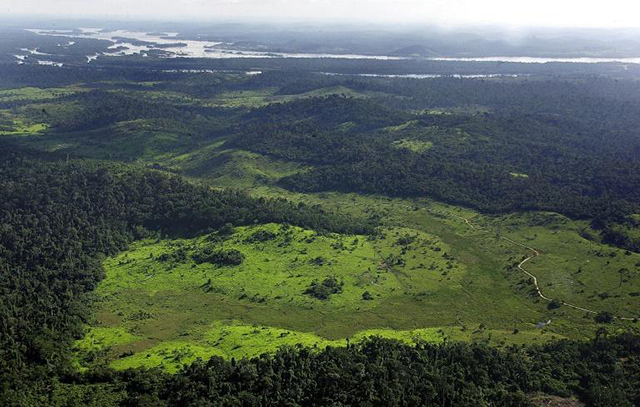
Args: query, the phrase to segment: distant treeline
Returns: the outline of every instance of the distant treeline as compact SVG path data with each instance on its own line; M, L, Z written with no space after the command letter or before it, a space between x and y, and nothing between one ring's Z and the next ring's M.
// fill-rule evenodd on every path
M623 65L619 63L584 64L552 62L543 64L494 62L438 61L424 59L390 60L317 58L253 58L207 59L180 58L176 59L154 59L138 57L112 57L108 58L99 58L95 63L98 68L126 68L172 70L177 69L199 69L245 71L253 70L276 71L286 71L300 73L375 74L397 75L402 74L420 74L463 75L486 74L529 75L614 75L627 78L637 77L640 70L640 65L634 64Z

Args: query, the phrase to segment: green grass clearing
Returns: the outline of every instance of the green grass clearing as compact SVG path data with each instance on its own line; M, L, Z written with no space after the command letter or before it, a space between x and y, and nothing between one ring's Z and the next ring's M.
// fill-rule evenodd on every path
M45 88L26 87L22 88L5 90L0 90L0 102L30 101L34 101L34 102L60 98L71 95L75 93L81 92L86 90L77 87L55 88Z
M422 153L432 148L433 147L433 143L429 141L424 141L412 139L402 139L396 141L392 143L395 148L402 148L410 150L417 153Z

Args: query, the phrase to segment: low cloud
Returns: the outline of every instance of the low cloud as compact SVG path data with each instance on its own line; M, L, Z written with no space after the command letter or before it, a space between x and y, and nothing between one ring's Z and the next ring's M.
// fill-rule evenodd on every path
M241 20L298 21L321 21L395 23L428 23L446 26L469 25L498 25L518 27L527 26L588 27L640 27L640 3L635 0L610 0L606 2L575 0L547 0L525 1L487 0L483 1L469 0L288 0L1 0L0 12L6 15L33 14L66 15L72 17L98 16L155 19Z

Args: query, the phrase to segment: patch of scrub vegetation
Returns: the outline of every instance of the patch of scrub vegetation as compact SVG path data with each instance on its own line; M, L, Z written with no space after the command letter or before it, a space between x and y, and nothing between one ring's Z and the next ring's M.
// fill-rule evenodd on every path
M97 318L102 327L121 328L142 339L129 346L116 346L118 352L143 352L152 347L175 342L200 343L208 326L222 320L233 319L244 324L266 326L313 335L326 340L343 339L368 329L414 329L416 323L428 326L427 320L435 321L439 312L432 308L435 303L456 291L457 282L466 272L466 267L449 254L450 247L432 235L404 228L382 228L376 236L323 234L287 225L269 224L249 227L226 227L226 231L189 239L162 240L154 239L137 242L126 252L105 261L106 279L98 286ZM231 264L205 261L200 256L202 252L241 255L244 261ZM326 298L309 295L308 289L316 284L332 291Z
M90 327L82 339L76 342L76 347L85 350L95 350L102 349L133 342L141 338L129 333L122 327Z
M498 233L515 241L521 242L540 251L541 255L530 260L525 267L538 278L539 286L545 295L560 302L568 302L598 312L609 312L616 316L632 318L640 316L640 304L634 296L640 286L640 255L598 242L594 237L589 235L589 223L582 221L575 221L558 214L538 212L503 216L493 220L492 225ZM530 280L513 268L514 278L520 291L528 292L532 290ZM569 310L564 306L556 307L556 314L561 315L576 311ZM522 256L531 254L524 248ZM521 258L513 258L514 263Z
M424 115L450 115L454 114L449 110L454 110L452 109L447 110L433 109L423 109L416 112L416 113Z
M48 127L46 124L40 123L29 124L17 119L10 123L0 123L0 135L4 136L15 135L28 135L39 134L45 131Z
M249 325L232 320L215 322L201 332L196 339L164 342L140 352L125 352L111 361L110 366L117 369L141 367L159 367L169 372L175 372L183 365L200 358L205 360L213 356L218 356L228 359L252 358L265 354L274 353L283 346L303 346L319 350L332 346L346 346L349 342L356 343L373 336L399 340L408 343L428 342L433 343L441 343L445 338L443 330L436 328L419 329L407 331L397 331L385 329L379 329L362 331L350 339L330 340L314 334L253 324Z
M165 164L176 170L184 171L188 175L206 178L213 185L225 187L254 187L258 185L266 185L273 184L282 178L308 170L309 166L274 159L260 154L234 149L228 149L220 142L200 149L195 152L170 160Z
M238 266L244 261L245 257L243 253L234 249L226 250L220 249L210 246L205 246L201 248L198 248L196 252L193 256L193 258L197 264L208 263L218 267L233 266Z
M280 190L276 193L291 200L322 205L356 215L382 219L384 224L408 226L416 230L428 231L446 243L457 260L466 267L467 272L459 282L458 291L450 292L448 299L435 292L433 296L443 302L455 298L455 302L443 309L442 319L464 324L483 323L487 331L500 330L507 332L515 325L520 326L518 335L505 336L507 342L517 343L526 330L534 329L538 322L552 320L546 331L572 338L590 338L601 325L594 322L594 315L566 307L551 310L547 308L548 303L538 297L529 278L516 266L533 252L520 245L527 245L540 250L541 255L529 261L524 267L538 277L542 291L547 295L591 309L597 312L608 311L615 315L630 318L640 316L640 303L636 300L640 295L640 258L638 254L610 246L599 241L598 232L591 229L588 222L570 219L557 213L545 212L516 213L503 216L484 215L470 209L438 203L427 199L413 200L351 194L329 193L307 194L286 193ZM615 329L626 330L635 328L633 322L614 320ZM255 188L256 195L272 196L275 192L268 188Z
M154 85L143 85L138 83L138 85L148 87L149 89L138 90L134 91L120 89L114 90L117 92L149 101L156 102L170 103L179 106L183 105L186 106L200 106L203 104L204 100L194 96L172 91L158 91L153 89Z
M302 97L321 97L335 95L343 95L348 97L359 98L365 98L371 96L365 93L359 92L347 87L343 86L331 86L317 89L297 95L297 96ZM376 94L374 91L372 94Z
M640 253L640 214L632 214L617 222L611 222L605 229L602 234L603 240L606 242L636 253Z
M440 146L462 147L467 148L472 144L472 136L461 128L453 127L445 127L430 125L418 120L411 120L400 125L387 127L384 130L395 139L391 145L396 148L405 148L418 153L424 152L430 149L435 145Z
M88 91L85 89L72 87L62 88L47 88L25 87L24 88L20 88L4 90L0 90L0 102L32 101L34 102L60 98L64 97L83 91Z
M419 122L416 120L411 120L399 125L386 127L384 130L388 132L394 133L419 128L420 126Z
M305 291L304 293L313 297L317 299L326 300L332 295L342 293L344 282L342 281L338 281L335 277L331 276L326 278L321 282L314 280ZM363 300L365 297L369 300L372 300L373 298L367 290L363 295ZM320 259L321 263L322 261L321 257Z
M417 153L421 153L427 151L433 147L433 143L429 141L423 141L415 139L402 139L395 141L391 144L396 148L402 148L410 150Z
M355 98L365 98L370 96L366 94L358 92L343 86L334 86L317 89L299 94L285 95L287 94L279 94L277 88L266 88L258 90L247 90L223 93L211 99L202 101L203 105L208 106L235 108L243 107L254 108L265 106L274 103L283 103L303 98L320 97L335 95L342 95Z
M359 332L350 339L354 342L358 342L371 337L380 337L388 339L394 339L405 342L410 343L428 342L431 343L440 343L444 341L445 333L443 329L439 328L421 328L423 329L407 330L372 329Z
M16 116L7 111L0 111L0 135L4 136L15 135L28 135L41 133L47 129L48 125L41 123L36 123L23 117Z
M181 289L223 293L242 302L271 303L297 307L329 306L304 293L315 282L327 287L326 281L336 279L336 287L343 283L343 292L332 296L328 305L353 309L374 306L375 302L366 304L362 300L363 291L369 291L377 300L393 296L396 291L418 292L435 288L442 282L450 281L452 277L464 274L464 267L451 256L447 255L447 246L434 237L427 234L398 228L384 229L376 236L321 235L316 232L286 225L271 224L254 227L239 227L229 236L211 235L190 239L143 241L133 245L131 250L106 261L107 277L99 287L98 294L109 295L133 288L155 291ZM411 279L411 284L405 284L404 279ZM411 235L411 242L402 238Z
M277 90L276 88L264 88L266 89L228 92L221 94L205 102L204 105L209 106L233 108L242 107L247 107L254 108L264 106L282 99L275 96L274 95Z

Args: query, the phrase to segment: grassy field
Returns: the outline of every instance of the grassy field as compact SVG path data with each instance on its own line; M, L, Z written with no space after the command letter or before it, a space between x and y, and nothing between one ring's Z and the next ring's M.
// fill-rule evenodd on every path
M273 350L277 345L297 343L301 337L304 343L329 344L328 340L344 339L374 329L417 328L410 315L399 317L395 315L399 306L417 315L421 314L422 303L431 303L434 297L456 289L457 282L466 272L464 266L448 255L449 247L432 235L404 228L383 229L377 238L362 236L319 235L315 232L294 227L271 224L261 226L237 228L234 234L227 237L207 236L185 240L163 240L138 242L128 251L105 262L107 276L96 293L101 297L96 326L114 329L120 339L123 327L134 348L165 349L171 344L190 342L201 343L219 330L219 321L239 321L241 326L259 325L279 334L269 335L261 351ZM195 261L194 256L208 246L217 250L237 250L245 255L242 265L221 267ZM327 299L319 299L304 293L314 282L322 283L331 277L343 285L342 292L332 295ZM119 340L114 340L108 330L90 333L98 338L97 342L126 351ZM248 353L226 351L225 355L248 356L260 353L260 345ZM92 350L86 339L78 343L79 348ZM407 332L400 337L413 337L419 333ZM235 343L233 335L224 341ZM435 309L426 318L433 320ZM294 333L281 335L283 329Z
M428 150L433 147L433 143L419 140L411 139L402 139L394 142L393 145L396 148L401 148L408 149L415 152L420 153L424 152Z
M41 123L36 123L24 117L15 114L8 110L0 110L0 136L29 135L42 134L48 127L48 125Z
M253 108L258 107L265 106L272 103L280 103L289 102L298 99L312 97L318 97L334 95L344 95L357 98L365 98L370 96L370 94L356 91L342 86L332 86L294 95L283 95L275 93L277 89L272 89L268 88L258 91L242 91L225 93L203 103L208 106L225 107L249 107Z
M102 360L119 369L134 366L163 366L170 371L197 357L251 357L284 345L340 346L372 333L411 342L418 338L431 341L454 340L487 341L495 345L542 342L561 337L589 339L601 325L595 323L592 315L566 307L552 309L535 295L528 277L514 266L532 253L502 237L537 248L542 254L527 264L527 269L538 276L542 290L548 296L599 311L609 311L617 316L632 317L640 315L640 305L634 298L640 284L639 256L582 237L589 224L552 213L526 213L491 217L470 210L426 200L408 200L338 193L296 194L269 185L289 171L301 170L256 154L235 150L225 152L233 157L219 173L209 172L208 182L216 186L242 186L255 195L286 198L321 205L325 208L381 220L385 228L376 240L365 236L317 236L315 232L275 225L237 228L234 235L218 243L222 248L239 250L247 256L241 266L219 268L193 262L189 256L208 239L146 241L135 244L130 251L106 262L107 278L97 291L102 298L93 327L121 330L136 337L127 342L104 347ZM303 293L314 280L320 282L331 275L344 282L343 292L321 301ZM184 249L188 260L173 264L158 263L158 255ZM263 243L249 242L248 237L260 230L271 232L278 237ZM611 331L638 330L633 322L618 321L606 326ZM142 309L151 313L140 321L130 317ZM387 268L393 256L398 256L405 264ZM268 176L258 183L256 175L267 169ZM221 146L212 147L211 154L220 154ZM366 290L374 300L362 300ZM322 265L310 262L320 257Z
M587 338L598 328L590 314L564 307L552 311L547 308L548 303L537 298L528 277L515 266L533 252L502 239L504 237L538 249L542 254L526 264L526 269L538 277L541 289L549 297L597 311L608 311L619 317L633 318L640 316L640 303L637 299L640 282L640 255L583 238L584 232L589 230L588 222L572 220L554 213L520 213L503 216L488 216L469 210L426 200L413 201L381 197L331 193L307 195L289 193L281 190L275 192L267 188L256 188L255 193L267 196L284 195L290 199L322 204L333 209L359 214L367 214L384 220L386 225L407 225L433 234L449 245L457 259L466 264L468 272L463 280L465 291L476 305L473 313L462 311L473 320L494 323L501 319L505 323L511 313L504 308L524 305L519 301L513 303L513 295L525 301L522 317L534 310L541 320L554 319L548 329L568 337ZM636 323L618 321L611 329L638 330ZM469 227L461 218L468 219L476 228Z
M495 345L542 342L558 337L587 338L599 327L590 315L565 307L549 310L546 303L533 296L526 277L514 267L529 252L499 238L504 236L536 247L544 253L528 266L539 277L545 294L601 311L606 310L625 316L639 315L640 308L630 295L615 295L594 301L592 292L616 283L618 267L636 267L637 255L609 254L618 250L583 239L578 233L584 225L556 214L539 213L489 217L463 209L425 201L417 202L345 194L292 195L288 198L339 206L343 210L385 217L387 225L376 239L365 236L318 235L314 232L276 224L241 228L222 240L206 236L185 240L158 240L137 242L129 251L106 261L107 277L98 290L101 299L90 334L97 338L115 330L102 341L106 358L113 367L163 366L170 371L197 357L252 357L284 345L337 346L374 334L411 342L419 339L438 342L444 340L487 341ZM241 251L246 257L240 266L218 267L193 261L193 254L213 240L218 249ZM342 292L322 301L305 294L306 289L330 276L344 283ZM592 289L577 294L570 279L573 269L558 267L558 263L568 263L584 254L590 258L581 283ZM618 321L607 327L613 330L636 329L634 323ZM631 293L638 282L629 279L620 290ZM97 349L88 347L86 340L78 344L79 354ZM272 237L265 241L251 241L259 231ZM254 193L287 195L264 187ZM607 251L606 257L593 255L595 249ZM477 229L470 228L460 217L470 219ZM553 321L540 329L535 324ZM362 299L366 290L373 299Z
M78 92L87 91L84 89L76 87L54 88L42 88L27 87L15 89L0 90L0 103L5 102L25 101L34 102L49 100L71 95Z
M283 103L303 98L316 97L335 95L345 95L351 97L362 98L366 98L376 94L375 92L358 92L342 86L332 86L298 94L289 95L277 93L278 88L268 87L258 90L248 90L224 92L211 97L207 96L195 96L175 91L159 90L152 88L133 91L129 91L113 90L115 92L128 94L133 97L179 105L236 108L253 108L265 106L272 103Z
M600 312L609 311L615 316L633 318L640 315L640 255L601 244L587 222L572 220L554 213L515 213L503 216L491 216L425 199L413 200L339 193L297 194L275 187L280 178L310 169L302 165L227 147L223 123L198 133L193 125L157 119L130 120L87 131L58 132L45 126L43 112L52 117L71 115L78 106L53 100L87 88L72 87L57 89L26 88L0 92L0 102L29 101L33 103L0 112L0 135L17 139L28 147L83 157L131 162L182 174L215 187L242 188L257 196L282 197L377 220L383 225L377 236L320 235L313 231L276 224L239 227L229 236L201 236L190 239L158 239L135 242L129 250L104 262L107 276L97 289L94 318L87 326L87 335L75 344L78 367L104 363L120 369L137 366L161 366L171 372L195 358L217 355L227 358L252 357L285 345L340 346L373 334L410 342L455 340L484 341L497 345L544 342L552 338L590 338L601 325L594 322L593 315L564 306L552 310L535 294L530 279L516 265L533 252L504 238L535 248L542 254L528 262L525 268L538 277L540 288L549 297ZM232 91L201 97L161 89L161 84L153 82L121 90L129 94L177 105L249 108L306 97L339 94L365 98L373 95L339 87L330 87L296 95L281 95L269 87L258 91ZM385 129L393 146L421 152L445 142L466 146L470 141L467 133L433 127L423 128L411 121ZM216 251L243 253L243 263L233 266L197 261L198 252L207 248ZM326 299L318 299L307 293L328 281L340 287ZM639 323L616 320L606 328L612 331L637 331ZM528 176L514 171L512 177ZM423 113L447 114L438 110Z

